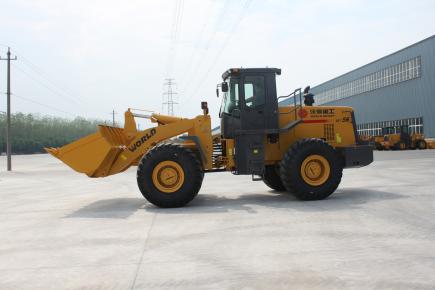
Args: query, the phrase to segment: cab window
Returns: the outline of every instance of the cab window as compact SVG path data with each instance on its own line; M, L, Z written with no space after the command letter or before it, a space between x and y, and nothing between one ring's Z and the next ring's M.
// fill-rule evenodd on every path
M238 87L239 87L237 80L232 80L230 81L229 82L229 91L224 94L224 96L221 111L224 113L231 114L234 109L240 109L239 100L239 91Z
M265 104L265 92L264 77L262 76L247 76L244 80L244 97L246 106L250 108L255 108L257 107Z

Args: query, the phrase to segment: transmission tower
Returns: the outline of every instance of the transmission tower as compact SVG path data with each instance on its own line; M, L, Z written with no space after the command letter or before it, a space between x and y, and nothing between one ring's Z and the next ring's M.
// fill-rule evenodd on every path
M178 103L175 98L175 97L178 93L174 91L174 87L176 84L173 78L166 78L164 84L164 89L162 106L163 112L167 112L168 115L173 116L174 114L174 105L178 105Z

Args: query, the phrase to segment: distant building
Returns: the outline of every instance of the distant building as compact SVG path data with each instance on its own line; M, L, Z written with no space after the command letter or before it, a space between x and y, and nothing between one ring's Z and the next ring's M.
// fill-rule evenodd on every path
M312 88L311 92L315 94L315 105L350 106L355 109L358 132L363 135L379 135L384 127L403 125L408 125L411 132L423 133L428 137L435 137L435 35L347 73ZM288 99L280 103L280 105L292 104L294 100Z

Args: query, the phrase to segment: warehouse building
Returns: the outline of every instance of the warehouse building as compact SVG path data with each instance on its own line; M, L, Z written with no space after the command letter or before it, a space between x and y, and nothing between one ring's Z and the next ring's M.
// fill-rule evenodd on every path
M312 88L311 92L315 94L315 105L350 106L355 109L358 132L362 135L380 135L383 128L393 126L408 125L410 132L424 133L428 137L435 137L435 35L421 41L354 70ZM283 101L281 105L292 103L291 98Z

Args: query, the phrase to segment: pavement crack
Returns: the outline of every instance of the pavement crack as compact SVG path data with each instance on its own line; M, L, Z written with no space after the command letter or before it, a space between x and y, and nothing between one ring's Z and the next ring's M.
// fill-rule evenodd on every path
M133 280L132 284L130 289L133 290L135 287L138 274L140 270L143 259L147 246L148 241L150 237L152 229L154 225L157 214L158 213L155 213L152 218L151 224L146 236L144 243L143 249L139 260L137 265Z

